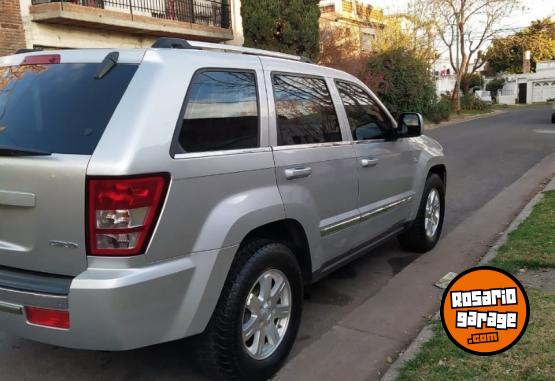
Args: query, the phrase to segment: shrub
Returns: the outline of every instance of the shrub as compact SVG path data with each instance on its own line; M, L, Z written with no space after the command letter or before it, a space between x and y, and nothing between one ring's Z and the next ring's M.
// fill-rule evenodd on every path
M404 112L419 112L425 114L432 108L438 105L435 85L430 74L430 66L428 61L419 57L412 50L404 48L394 48L373 55L369 58L366 71L363 75L363 80L377 95L395 117Z
M317 0L242 0L241 5L241 13L243 20L243 25L245 41L245 46L307 56L315 59L319 53L319 23L320 11Z
M438 123L445 120L448 120L450 115L452 111L452 103L449 97L442 96L439 100L429 106L425 113L425 117L433 123Z
M464 94L461 98L461 109L464 110L473 110L482 111L486 110L490 107L489 106L486 102L479 98L474 94L470 93L466 93L468 94Z

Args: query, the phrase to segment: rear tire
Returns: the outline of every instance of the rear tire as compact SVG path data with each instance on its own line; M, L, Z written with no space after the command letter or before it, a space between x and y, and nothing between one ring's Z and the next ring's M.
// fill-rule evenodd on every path
M426 181L422 198L416 218L408 229L397 237L403 249L414 252L423 253L429 251L435 247L440 237L443 224L445 208L445 186L440 177L436 174L431 174ZM438 205L440 210L435 209Z
M207 374L218 380L267 380L279 370L292 348L300 325L303 296L303 284L301 271L295 256L287 246L266 240L257 239L245 244L239 249L231 268L213 315L204 333L198 337L197 353L199 362ZM282 293L277 297L280 288Z

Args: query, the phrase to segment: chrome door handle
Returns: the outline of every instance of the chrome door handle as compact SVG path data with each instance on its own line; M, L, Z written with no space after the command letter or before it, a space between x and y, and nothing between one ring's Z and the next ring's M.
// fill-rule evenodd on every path
M379 163L379 159L377 158L364 158L366 159L361 159L360 164L361 162L362 167L366 168L369 167L374 167Z
M286 169L285 172L285 177L289 180L301 178L304 178L310 176L313 170L309 167L304 167L302 168L294 168Z

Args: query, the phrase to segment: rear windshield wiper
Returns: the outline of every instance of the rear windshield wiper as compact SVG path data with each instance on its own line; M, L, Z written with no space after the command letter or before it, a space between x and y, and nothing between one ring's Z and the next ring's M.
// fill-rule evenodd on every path
M0 156L48 156L52 154L51 152L35 149L30 148L16 147L4 146L0 145Z

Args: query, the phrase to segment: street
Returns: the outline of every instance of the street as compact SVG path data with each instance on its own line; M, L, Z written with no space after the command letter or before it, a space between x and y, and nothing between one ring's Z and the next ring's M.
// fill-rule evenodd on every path
M550 123L551 109L547 105L517 109L510 109L498 115L451 125L425 132L444 146L448 161L448 179L447 206L444 235L452 231L474 212L478 210L547 156L555 152L555 127ZM189 339L124 353L95 352L71 350L36 343L0 333L0 380L135 380L202 380L191 359ZM329 330L335 323L376 293L404 268L416 259L417 255L401 251L396 242L393 240L307 289L303 321L297 342L291 357L295 356ZM317 367L315 362L306 366Z

